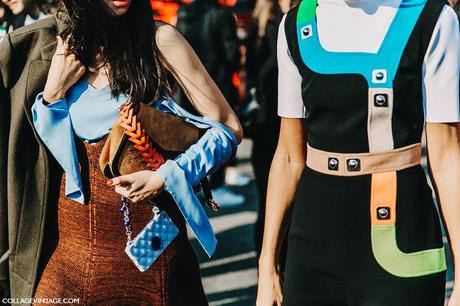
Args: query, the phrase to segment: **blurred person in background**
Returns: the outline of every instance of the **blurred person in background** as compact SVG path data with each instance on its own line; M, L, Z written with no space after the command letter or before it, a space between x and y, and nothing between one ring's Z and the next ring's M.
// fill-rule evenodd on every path
M253 15L254 20L250 28L246 41L246 57L247 89L254 90L258 107L255 111L252 123L248 128L253 141L251 159L254 170L259 200L259 208L258 217L255 228L255 240L256 250L259 255L262 245L263 227L265 215L265 204L269 169L276 147L279 130L280 118L276 115L278 90L277 86L278 74L276 49L279 24L284 14L295 4L290 0L257 0Z
M12 14L8 7L2 2L0 2L0 42L1 42L3 38L12 28L11 24L12 22Z
M239 100L237 88L233 84L232 80L233 74L239 71L240 67L241 55L239 49L240 42L238 41L235 19L232 13L227 9L220 6L216 0L194 0L193 2L183 5L178 11L177 27L182 34L190 44L198 56L211 77L216 83L234 110L237 107ZM210 182L213 189L215 189L213 194L217 201L225 205L225 202L240 203L245 200L241 196L231 193L224 187L226 167L223 167L211 176ZM194 111L188 101L183 88L178 88L176 96L177 103L192 113Z
M45 0L2 0L5 5L8 6L11 11L15 17L12 23L13 29L19 28L25 25L28 25L47 16L46 12L44 10L44 5L47 4Z
M233 108L238 104L238 95L237 90L232 82L232 74L240 70L240 61L239 42L236 33L236 26L234 17L230 11L222 7L214 0L196 0L188 4L183 5L178 11L177 27L182 34L190 44L200 59L206 69ZM178 104L185 106L186 110L191 110L188 102L182 88L178 94Z

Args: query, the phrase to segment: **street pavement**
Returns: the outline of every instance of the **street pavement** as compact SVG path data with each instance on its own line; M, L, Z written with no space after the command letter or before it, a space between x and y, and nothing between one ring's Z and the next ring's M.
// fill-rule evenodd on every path
M257 258L254 248L254 224L257 218L257 212L258 198L254 182L252 179L248 185L239 187L235 186L227 186L233 194L243 195L245 200L241 205L228 207L227 203L220 203L222 207L217 213L209 212L210 219L218 240L217 250L210 260L199 246L196 240L192 238L192 243L199 259L203 284L210 306L225 305L246 306L255 304L257 280ZM237 156L238 162L237 169L253 179L252 168L249 161L252 142L245 139L239 148Z
M227 186L233 193L243 195L245 200L243 204L237 206L223 207L218 213L209 212L210 219L219 241L215 254L210 260L199 246L197 241L191 236L191 241L197 254L200 264L203 284L210 306L222 305L229 306L248 306L255 305L257 278L257 261L253 238L254 224L257 218L257 212L258 198L254 182L252 179L250 184L241 187ZM249 159L252 144L250 140L244 140L240 146L237 157L238 161L237 169L252 178L253 174ZM447 244L447 238L443 237L446 246L448 267L446 290L446 297L451 294L453 283L453 275L450 255ZM422 163L426 171L426 159L424 155Z

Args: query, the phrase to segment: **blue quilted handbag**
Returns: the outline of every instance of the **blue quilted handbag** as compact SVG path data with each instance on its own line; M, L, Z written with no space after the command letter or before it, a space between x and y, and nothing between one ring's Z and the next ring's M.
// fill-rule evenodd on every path
M179 230L169 217L166 212L157 210L156 213L154 209L155 216L133 240L127 244L125 251L140 271L145 272L167 247L178 234Z

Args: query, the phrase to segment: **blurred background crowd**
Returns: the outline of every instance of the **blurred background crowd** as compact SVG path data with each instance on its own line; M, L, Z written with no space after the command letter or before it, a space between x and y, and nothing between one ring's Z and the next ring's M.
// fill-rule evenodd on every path
M231 105L236 111L244 127L246 138L238 155L228 166L212 176L211 181L214 196L223 208L223 213L210 218L221 242L212 262L205 261L205 255L201 256L204 285L211 305L253 305L255 298L255 288L257 276L257 260L262 240L265 196L271 159L276 147L280 121L276 114L277 104L277 73L276 50L278 27L283 15L301 0L152 0L151 4L154 11L154 18L176 26L195 50L207 70ZM56 10L56 1L46 0L1 0L0 5L0 42L7 33L53 14ZM190 111L194 112L181 89L177 88L175 97L178 103ZM460 1L450 3L460 15Z

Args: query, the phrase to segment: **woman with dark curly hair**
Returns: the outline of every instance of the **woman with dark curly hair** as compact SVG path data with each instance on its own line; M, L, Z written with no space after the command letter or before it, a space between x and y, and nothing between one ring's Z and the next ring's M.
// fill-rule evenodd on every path
M230 159L242 137L241 127L234 113L189 45L173 27L153 21L149 1L118 0L69 1L62 2L56 18L49 18L14 32L6 37L0 48L0 70L2 83L0 88L1 112L0 186L1 250L0 279L10 284L12 297L76 297L84 305L207 305L201 282L197 260L188 241L185 225L186 220L209 256L215 251L216 240L202 207L189 187ZM155 172L149 170L137 172L107 181L99 167L98 160L111 127L118 117L118 109L127 99L147 103L163 111L185 116L188 121L205 128L203 136L182 155L165 163ZM140 273L124 252L127 231L120 210L120 194L135 203L129 207L132 214L130 226L136 235L152 218L152 209L148 202L153 196L159 208L166 211L179 230L178 235L145 273ZM182 86L196 109L203 117L193 117L178 107L171 99L171 83L173 78Z

